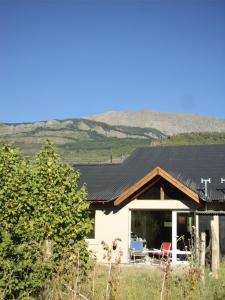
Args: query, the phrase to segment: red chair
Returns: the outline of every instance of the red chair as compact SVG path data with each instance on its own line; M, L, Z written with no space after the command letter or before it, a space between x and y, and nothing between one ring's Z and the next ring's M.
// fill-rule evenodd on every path
M167 260L170 255L171 246L171 242L163 242L160 249L159 250L154 252L154 257L158 257L158 258L162 259L166 258Z

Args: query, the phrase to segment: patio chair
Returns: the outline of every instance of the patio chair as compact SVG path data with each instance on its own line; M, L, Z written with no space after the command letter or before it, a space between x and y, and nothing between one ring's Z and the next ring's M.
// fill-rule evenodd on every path
M145 262L146 252L144 250L143 241L136 240L132 240L130 246L130 258L134 260L132 261L135 263L139 261Z
M160 249L157 252L157 248L156 251L154 253L154 258L156 258L156 257L160 259L160 262L163 262L165 259L168 260L171 253L170 251L171 249L171 242L163 242Z

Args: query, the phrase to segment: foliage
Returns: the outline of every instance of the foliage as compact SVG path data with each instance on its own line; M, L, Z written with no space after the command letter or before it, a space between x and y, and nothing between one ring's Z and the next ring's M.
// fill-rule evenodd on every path
M67 249L71 248L71 252L75 247L82 248L87 248L84 239L91 229L91 225L88 212L89 204L88 202L83 200L86 198L86 191L84 187L78 188L79 172L66 165L61 163L51 144L49 142L46 147L36 156L34 164L34 180L33 193L35 200L35 217L34 219L36 231L41 241L49 238L52 242L54 260L57 260L61 258L63 254L63 249Z
M104 251L104 255L103 257L108 263L109 264L108 277L105 294L104 297L105 300L115 300L119 299L118 288L119 288L120 272L120 268L121 258L123 254L122 250L118 245L118 243L122 241L121 240L120 238L115 238L112 242L112 244L110 245L104 241L101 242Z
M61 163L59 157L55 152L53 146L48 142L32 162L20 156L18 150L7 145L3 146L0 150L0 172L1 176L0 187L0 213L1 217L0 232L0 291L2 299L28 299L37 298L44 286L47 279L62 266L62 262L66 255L69 259L73 260L73 255L79 250L81 262L85 263L89 257L84 239L92 227L88 214L89 203L85 201L86 192L84 187L78 188L79 173L68 166ZM51 258L46 257L46 240L50 243Z
M0 283L0 288L4 289L4 293L6 298L14 296L16 298L21 297L33 290L41 286L42 277L44 274L44 266L38 258L38 244L35 244L35 234L31 218L33 211L32 199L30 195L32 176L30 165L28 160L19 157L18 150L10 148L9 146L4 146L0 151L0 172L1 176L0 187L0 213L1 217L0 232L0 270L1 274ZM32 276L34 272L37 276Z

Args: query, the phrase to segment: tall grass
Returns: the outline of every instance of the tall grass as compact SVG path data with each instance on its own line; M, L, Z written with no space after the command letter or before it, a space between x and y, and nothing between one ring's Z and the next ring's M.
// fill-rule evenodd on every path
M205 272L204 280L202 280L198 273L193 270L190 266L172 266L167 279L167 291L163 296L162 300L178 300L182 299L187 300L225 300L225 260L224 260L219 271L218 278L214 278L209 271ZM138 264L133 265L122 265L119 278L119 283L117 286L117 293L111 295L110 300L151 300L161 300L161 295L162 285L164 274L164 265L157 266ZM87 275L87 277L80 278L79 285L79 293L87 298L76 295L69 289L64 286L60 286L59 281L55 280L49 283L48 290L45 294L44 300L51 299L56 299L69 300L78 299L101 300L105 299L105 293L108 277L108 265L103 265L97 264Z

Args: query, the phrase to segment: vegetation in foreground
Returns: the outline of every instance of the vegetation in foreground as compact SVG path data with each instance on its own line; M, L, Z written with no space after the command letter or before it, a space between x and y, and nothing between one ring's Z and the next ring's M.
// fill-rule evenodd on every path
M91 221L88 214L88 204L85 200L86 194L84 188L78 188L78 182L79 174L68 166L63 164L50 143L47 143L34 159L30 160L21 156L18 150L7 145L0 148L0 212L1 216L0 231L0 299L22 299L63 300L82 299L95 300L156 299L219 300L225 299L225 261L222 265L216 279L207 271L203 277L199 269L190 265L184 269L174 269L169 265L163 265L158 267L138 265L121 266L119 262L114 264L110 263L110 258L106 265L97 265L89 259L89 253L86 247L85 238L91 229Z
M165 266L159 266L129 265L115 267L111 272L115 274L110 280L110 291L108 296L106 296L107 292L109 265L96 265L88 274L86 278L80 278L77 289L82 296L74 296L74 290L69 286L65 287L60 281L59 276L53 279L46 288L42 300L71 300L75 299L102 300L163 300L225 300L225 262L223 262L217 279L212 274L206 271L204 279L200 276L198 270L187 267L171 267L168 273L167 281L162 292L164 273L165 275ZM72 281L73 276L70 277Z
M85 240L92 227L88 209L90 204L86 201L86 191L84 187L78 188L79 173L67 165L61 163L59 156L55 152L53 146L48 142L32 161L19 155L19 150L6 145L0 148L0 213L1 217L0 228L0 299L39 299L45 289L46 283L51 280L56 274L60 275L61 280L66 286L68 279L67 270L73 268L79 260L79 272L87 270L89 254Z

